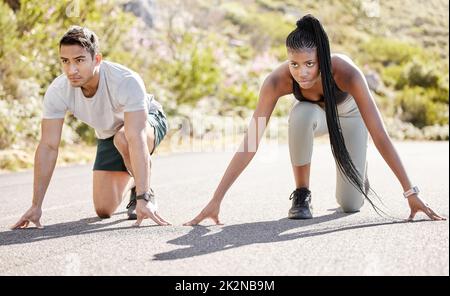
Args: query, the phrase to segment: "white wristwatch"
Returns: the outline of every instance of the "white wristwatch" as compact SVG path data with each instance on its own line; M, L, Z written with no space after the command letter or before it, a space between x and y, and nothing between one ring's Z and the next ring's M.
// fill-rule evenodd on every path
M407 198L412 195L414 194L418 194L420 192L418 187L416 186L413 187L405 192L403 194L405 198Z

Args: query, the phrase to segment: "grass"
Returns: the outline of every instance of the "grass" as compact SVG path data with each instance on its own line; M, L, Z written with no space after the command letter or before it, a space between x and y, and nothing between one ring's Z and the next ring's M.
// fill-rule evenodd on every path
M23 150L14 149L6 150L0 151L0 173L13 172L19 172L33 168L34 162L34 157L35 149L21 149ZM64 166L72 164L82 164L93 163L95 156L96 147L84 145L71 145L59 148L59 154L57 164L57 166Z

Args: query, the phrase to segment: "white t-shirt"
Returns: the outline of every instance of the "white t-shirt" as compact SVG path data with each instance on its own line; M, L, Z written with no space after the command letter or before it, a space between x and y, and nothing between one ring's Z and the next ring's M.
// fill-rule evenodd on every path
M162 109L161 105L154 99L153 95L147 94L144 83L140 76L135 72L119 64L106 61L102 61L100 65L99 75L100 75L98 88L94 96L90 98L85 97L80 87L72 87L65 74L59 76L52 82L45 93L43 105L43 119L55 119L64 118L67 111L71 112L74 116L88 125L94 128L97 138L104 139L111 137L124 125L124 112L130 112L142 110L147 110L151 112Z

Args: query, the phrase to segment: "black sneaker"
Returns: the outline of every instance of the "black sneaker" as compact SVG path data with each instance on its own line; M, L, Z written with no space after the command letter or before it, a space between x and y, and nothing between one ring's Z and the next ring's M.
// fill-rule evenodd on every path
M135 220L137 219L136 210L136 187L132 187L130 193L130 200L127 206L126 206L128 218L128 220Z
M288 219L309 219L313 218L312 214L311 195L311 191L306 188L298 188L291 194L289 199L292 200L292 206L288 213Z
M136 195L136 187L132 187L130 193L130 200L127 206L126 206L128 218L128 220L135 220L137 219L136 208L136 202L137 204ZM150 199L148 203L148 205L152 210L156 211L158 206L155 197L153 190L150 187L149 193L150 191Z

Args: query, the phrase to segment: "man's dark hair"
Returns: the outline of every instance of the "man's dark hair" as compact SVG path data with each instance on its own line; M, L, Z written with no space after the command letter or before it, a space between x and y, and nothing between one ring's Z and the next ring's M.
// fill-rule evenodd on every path
M68 31L64 34L59 43L59 49L63 45L78 45L86 49L91 55L92 59L94 59L95 54L99 52L99 43L98 38L94 32L87 28L78 26L71 26Z

